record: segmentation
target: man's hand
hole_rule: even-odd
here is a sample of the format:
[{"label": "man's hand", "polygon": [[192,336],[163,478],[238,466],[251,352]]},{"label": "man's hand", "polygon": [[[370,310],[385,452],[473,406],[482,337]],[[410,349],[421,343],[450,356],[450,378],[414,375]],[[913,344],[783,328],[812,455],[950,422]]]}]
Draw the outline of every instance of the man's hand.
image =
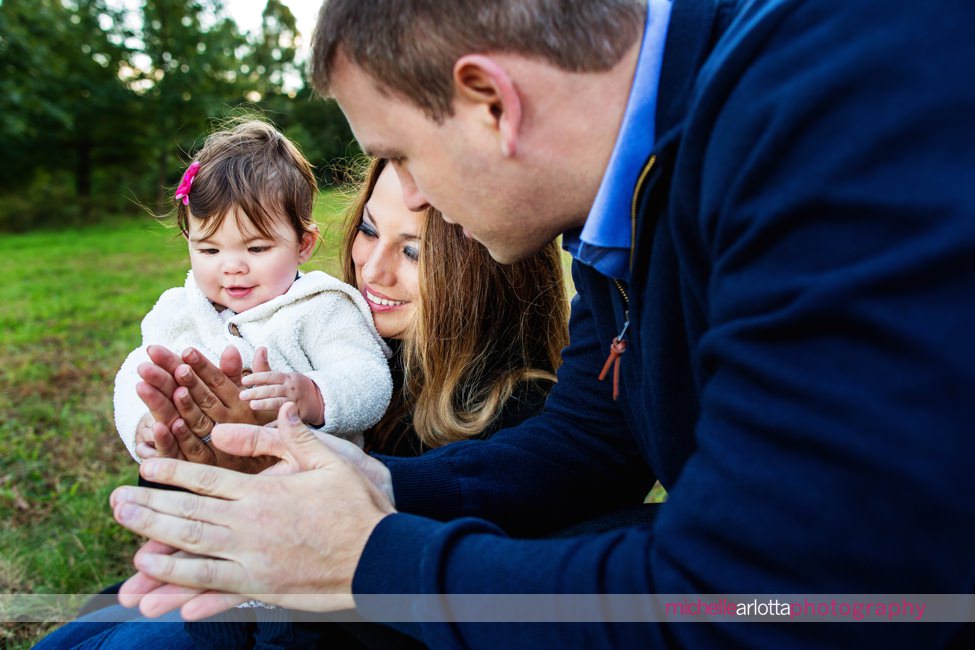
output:
[{"label": "man's hand", "polygon": [[[214,428],[212,442],[225,452],[240,455],[266,455],[282,459],[268,472],[255,476],[169,459],[150,459],[139,468],[146,479],[187,488],[198,495],[133,487],[117,488],[111,500],[116,520],[133,531],[201,557],[179,557],[170,552],[142,549],[135,559],[139,581],[152,580],[172,585],[246,595],[283,606],[312,611],[331,611],[353,607],[350,584],[367,539],[380,520],[395,510],[390,500],[362,472],[334,452],[301,423],[295,406],[289,402],[280,410],[277,428],[222,424]],[[235,604],[223,594],[201,593],[182,604],[182,616],[191,620],[214,614]],[[153,612],[159,614],[179,606],[179,599]],[[126,587],[129,603],[136,599],[135,590]],[[171,592],[187,596],[185,589]]]},{"label": "man's hand", "polygon": [[252,410],[259,411],[278,410],[289,400],[297,405],[301,420],[317,428],[324,423],[324,405],[321,392],[316,384],[309,378],[301,373],[293,372],[289,373],[273,371],[258,372],[242,378],[242,383],[247,389],[240,392],[240,399],[249,403]]}]

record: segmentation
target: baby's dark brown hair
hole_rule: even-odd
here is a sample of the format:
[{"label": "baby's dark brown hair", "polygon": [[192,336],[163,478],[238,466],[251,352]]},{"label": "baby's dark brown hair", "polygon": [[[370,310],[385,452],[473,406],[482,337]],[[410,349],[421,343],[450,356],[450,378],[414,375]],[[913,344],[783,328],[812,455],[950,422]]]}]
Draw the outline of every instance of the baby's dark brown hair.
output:
[{"label": "baby's dark brown hair", "polygon": [[312,167],[294,144],[268,123],[251,118],[211,134],[193,159],[200,164],[190,189],[188,206],[177,200],[177,224],[184,235],[189,236],[189,217],[199,220],[205,238],[211,236],[220,226],[224,218],[232,210],[238,210],[247,216],[261,236],[274,239],[273,223],[284,216],[296,232],[299,242],[306,233],[314,232],[313,205],[318,190]]}]

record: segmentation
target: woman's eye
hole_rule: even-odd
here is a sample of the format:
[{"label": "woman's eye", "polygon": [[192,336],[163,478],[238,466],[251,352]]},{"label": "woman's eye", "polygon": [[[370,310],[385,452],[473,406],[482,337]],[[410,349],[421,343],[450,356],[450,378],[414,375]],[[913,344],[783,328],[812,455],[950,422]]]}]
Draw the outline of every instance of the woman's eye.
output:
[{"label": "woman's eye", "polygon": [[375,238],[378,236],[375,230],[370,226],[364,222],[360,222],[357,228],[358,231],[367,237],[371,238]]},{"label": "woman's eye", "polygon": [[409,259],[414,262],[418,262],[420,254],[418,248],[410,246],[403,249],[404,255]]}]

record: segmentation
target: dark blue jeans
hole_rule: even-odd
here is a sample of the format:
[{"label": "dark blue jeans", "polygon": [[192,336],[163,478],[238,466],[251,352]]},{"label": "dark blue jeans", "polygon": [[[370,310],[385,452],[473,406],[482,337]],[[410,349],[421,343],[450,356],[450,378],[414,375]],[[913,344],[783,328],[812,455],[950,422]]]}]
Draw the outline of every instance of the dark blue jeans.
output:
[{"label": "dark blue jeans", "polygon": [[35,646],[35,650],[73,649],[80,650],[102,650],[110,648],[124,648],[130,650],[157,650],[164,647],[168,650],[191,650],[196,647],[189,635],[184,630],[184,624],[176,611],[156,619],[148,619],[141,616],[137,609],[127,609],[117,605],[92,612],[54,631]]}]

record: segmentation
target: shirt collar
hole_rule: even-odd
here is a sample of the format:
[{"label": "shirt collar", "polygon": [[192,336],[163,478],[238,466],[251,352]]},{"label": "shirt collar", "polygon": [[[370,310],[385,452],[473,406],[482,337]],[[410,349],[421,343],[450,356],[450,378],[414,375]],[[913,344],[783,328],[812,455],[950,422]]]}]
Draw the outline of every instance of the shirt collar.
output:
[{"label": "shirt collar", "polygon": [[618,137],[592,207],[583,228],[565,233],[563,237],[563,247],[579,261],[593,267],[605,276],[628,280],[632,232],[631,203],[640,172],[652,153],[655,140],[654,123],[658,87],[668,24],[672,5],[671,0],[649,0],[644,34],[631,88]]}]

